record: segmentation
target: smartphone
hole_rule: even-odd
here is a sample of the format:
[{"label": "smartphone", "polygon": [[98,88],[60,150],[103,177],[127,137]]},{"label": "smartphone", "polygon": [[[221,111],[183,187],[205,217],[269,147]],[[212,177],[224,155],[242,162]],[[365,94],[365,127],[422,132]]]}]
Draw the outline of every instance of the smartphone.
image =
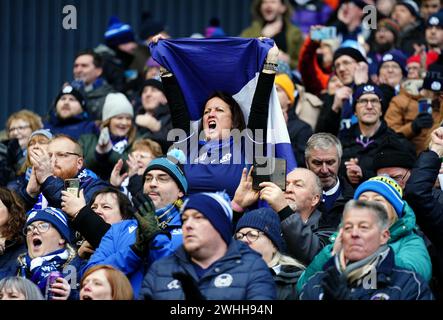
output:
[{"label": "smartphone", "polygon": [[432,114],[432,103],[431,99],[421,99],[419,100],[418,101],[418,107],[419,113],[427,112],[431,114]]},{"label": "smartphone", "polygon": [[276,184],[281,190],[286,191],[286,160],[281,158],[273,158],[259,157],[255,157],[253,161],[253,165],[254,167],[252,172],[253,184],[253,190],[260,190],[261,188],[259,187],[260,183],[265,182],[272,182]]},{"label": "smartphone", "polygon": [[75,178],[73,179],[68,179],[64,180],[64,190],[76,196],[77,197],[79,197],[80,182],[79,179]]},{"label": "smartphone", "polygon": [[336,34],[337,32],[336,27],[332,27],[322,27],[318,29],[312,29],[310,32],[310,37],[312,40],[316,40],[318,41],[323,40],[332,39],[336,38]]}]

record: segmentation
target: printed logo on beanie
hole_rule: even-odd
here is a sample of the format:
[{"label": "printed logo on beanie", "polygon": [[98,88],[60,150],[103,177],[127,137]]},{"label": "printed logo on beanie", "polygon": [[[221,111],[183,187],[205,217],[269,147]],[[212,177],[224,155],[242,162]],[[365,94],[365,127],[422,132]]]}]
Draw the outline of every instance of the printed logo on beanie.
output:
[{"label": "printed logo on beanie", "polygon": [[430,18],[428,22],[430,26],[431,25],[435,26],[439,25],[439,21],[440,22],[438,18],[434,16]]},{"label": "printed logo on beanie", "polygon": [[375,90],[374,86],[370,85],[368,85],[364,87],[363,90],[364,93],[373,92]]},{"label": "printed logo on beanie", "polygon": [[62,93],[66,94],[70,94],[73,90],[73,87],[69,86],[67,86],[63,88]]},{"label": "printed logo on beanie", "polygon": [[385,176],[378,176],[371,178],[367,181],[380,181],[388,184],[395,189],[400,196],[401,197],[403,197],[403,191],[401,187],[396,181],[389,177]]},{"label": "printed logo on beanie", "polygon": [[34,218],[38,212],[36,211],[32,211],[28,216],[27,221],[28,221]]},{"label": "printed logo on beanie", "polygon": [[386,61],[392,61],[393,59],[393,55],[391,54],[387,54],[385,55],[384,55],[382,60],[385,62]]},{"label": "printed logo on beanie", "polygon": [[431,85],[431,89],[435,91],[439,91],[441,89],[441,85],[440,82],[436,81],[433,81]]}]

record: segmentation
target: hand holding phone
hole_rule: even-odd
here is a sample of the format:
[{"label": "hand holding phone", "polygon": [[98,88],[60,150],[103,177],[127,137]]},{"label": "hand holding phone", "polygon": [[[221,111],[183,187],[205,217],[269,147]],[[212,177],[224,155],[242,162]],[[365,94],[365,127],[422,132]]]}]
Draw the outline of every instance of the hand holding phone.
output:
[{"label": "hand holding phone", "polygon": [[281,190],[286,191],[286,160],[281,158],[277,158],[255,157],[253,163],[254,168],[252,172],[253,184],[253,190],[259,190],[262,188],[258,185],[263,182],[271,182],[277,185]]},{"label": "hand holding phone", "polygon": [[418,105],[419,113],[428,112],[426,113],[432,114],[432,100],[430,99],[421,99],[419,100],[418,101]]},{"label": "hand holding phone", "polygon": [[80,182],[79,179],[75,178],[73,179],[68,179],[64,180],[64,190],[76,196],[77,197],[79,197]]}]

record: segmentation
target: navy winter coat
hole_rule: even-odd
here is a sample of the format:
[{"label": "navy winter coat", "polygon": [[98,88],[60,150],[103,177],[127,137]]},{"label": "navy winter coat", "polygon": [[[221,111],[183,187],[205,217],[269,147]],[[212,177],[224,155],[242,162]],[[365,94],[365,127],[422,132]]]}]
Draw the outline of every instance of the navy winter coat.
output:
[{"label": "navy winter coat", "polygon": [[144,279],[141,292],[142,298],[158,300],[184,300],[184,294],[177,280],[172,277],[172,273],[177,272],[184,272],[192,277],[203,295],[209,300],[272,300],[276,299],[276,285],[269,269],[259,253],[254,251],[241,241],[232,240],[225,255],[209,267],[204,275],[199,279],[196,273],[195,269],[183,247],[180,247],[173,255],[155,262],[151,267]]},{"label": "navy winter coat", "polygon": [[[356,281],[357,284],[349,285],[351,300],[433,300],[433,295],[428,285],[421,276],[412,271],[397,267],[395,264],[394,252],[389,247],[389,253],[376,267],[376,282],[375,289],[364,287],[361,281]],[[325,265],[322,271],[314,275],[305,285],[300,295],[300,300],[322,300],[323,296],[323,289],[321,284],[327,269],[335,264],[335,257],[332,257]]]}]

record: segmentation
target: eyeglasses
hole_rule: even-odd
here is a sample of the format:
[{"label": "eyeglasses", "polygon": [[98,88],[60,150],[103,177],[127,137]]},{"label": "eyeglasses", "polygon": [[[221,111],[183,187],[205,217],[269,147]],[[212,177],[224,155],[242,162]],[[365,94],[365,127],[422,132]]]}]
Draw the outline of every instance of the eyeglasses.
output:
[{"label": "eyeglasses", "polygon": [[260,236],[260,235],[264,233],[265,232],[253,231],[249,231],[245,234],[246,233],[237,232],[235,235],[235,239],[238,240],[242,240],[246,235],[247,240],[251,242],[255,242]]},{"label": "eyeglasses", "polygon": [[357,100],[357,104],[361,106],[367,106],[369,102],[373,106],[377,106],[381,105],[381,101],[379,99],[375,99],[375,98],[373,99],[361,99]]},{"label": "eyeglasses", "polygon": [[50,223],[45,222],[37,225],[30,225],[24,228],[23,230],[23,234],[26,236],[33,233],[36,228],[40,234],[43,233],[45,233],[50,229],[51,225]]},{"label": "eyeglasses", "polygon": [[30,125],[27,125],[23,126],[13,127],[9,128],[8,132],[11,134],[12,132],[16,131],[16,130],[21,132],[22,131],[28,128],[30,128]]},{"label": "eyeglasses", "polygon": [[384,69],[386,70],[388,69],[401,70],[401,68],[398,64],[394,63],[396,64],[385,64],[387,63],[383,64],[380,68],[380,69]]},{"label": "eyeglasses", "polygon": [[151,175],[147,175],[145,179],[146,182],[151,183],[154,179],[160,184],[165,184],[171,181],[171,177],[170,177],[166,175],[159,175],[155,177]]},{"label": "eyeglasses", "polygon": [[48,153],[48,155],[50,158],[55,157],[57,159],[65,159],[72,155],[76,156],[81,157],[81,155],[76,153],[70,152],[57,152],[55,153]]}]

